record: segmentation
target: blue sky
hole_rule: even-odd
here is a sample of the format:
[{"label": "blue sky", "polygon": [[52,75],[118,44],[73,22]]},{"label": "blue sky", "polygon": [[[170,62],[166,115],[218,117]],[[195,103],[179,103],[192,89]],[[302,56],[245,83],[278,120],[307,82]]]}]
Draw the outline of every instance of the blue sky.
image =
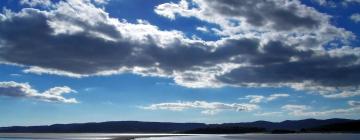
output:
[{"label": "blue sky", "polygon": [[112,121],[123,120],[189,122],[219,123],[228,122],[244,122],[260,120],[277,121],[311,118],[325,119],[330,118],[342,118],[359,119],[360,109],[360,40],[360,2],[356,1],[282,0],[265,2],[256,0],[249,2],[240,1],[166,0],[130,0],[60,0],[56,1],[44,0],[5,0],[0,2],[1,9],[0,18],[0,126],[25,125],[36,125],[60,123]]}]

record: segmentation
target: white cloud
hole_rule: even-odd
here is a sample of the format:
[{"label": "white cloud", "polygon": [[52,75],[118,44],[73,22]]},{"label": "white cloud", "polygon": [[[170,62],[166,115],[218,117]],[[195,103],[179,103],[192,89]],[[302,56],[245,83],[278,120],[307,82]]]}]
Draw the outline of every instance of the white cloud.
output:
[{"label": "white cloud", "polygon": [[92,1],[96,4],[104,5],[105,4],[109,4],[107,3],[111,0],[94,0]]},{"label": "white cloud", "polygon": [[307,91],[311,93],[319,94],[326,98],[347,98],[351,97],[360,96],[360,90],[359,86],[347,86],[341,87],[327,86],[323,86],[312,83],[314,82],[306,81],[302,82],[304,83],[294,83],[290,85],[290,87],[296,90]]},{"label": "white cloud", "polygon": [[202,114],[213,115],[217,113],[225,110],[240,111],[251,111],[255,110],[259,108],[257,105],[253,104],[246,104],[232,103],[232,104],[217,102],[195,101],[191,102],[184,102],[178,101],[180,102],[172,102],[164,103],[152,104],[148,106],[144,106],[140,107],[141,109],[154,110],[162,110],[181,111],[191,109],[200,109]]},{"label": "white cloud", "polygon": [[46,7],[51,5],[52,4],[51,0],[20,0],[20,4],[27,5],[32,7],[39,6],[44,6]]},{"label": "white cloud", "polygon": [[284,113],[280,112],[259,112],[254,114],[256,116],[280,116]]},{"label": "white cloud", "polygon": [[289,97],[291,95],[282,93],[278,93],[276,94],[272,94],[267,97],[260,95],[248,95],[244,97],[246,98],[239,98],[242,99],[249,99],[249,102],[252,103],[256,103],[267,102],[275,100],[279,98]]},{"label": "white cloud", "polygon": [[288,104],[290,105],[286,105],[282,106],[282,109],[289,111],[302,111],[310,109],[310,107],[305,105],[294,105]]},{"label": "white cloud", "polygon": [[360,101],[356,101],[350,100],[352,101],[348,101],[348,104],[351,106],[360,106]]},{"label": "white cloud", "polygon": [[258,103],[262,102],[262,100],[266,97],[259,95],[248,95],[244,97],[251,100],[248,102],[253,103]]},{"label": "white cloud", "polygon": [[358,13],[354,13],[356,14],[352,14],[350,17],[350,18],[353,22],[358,23],[360,22],[360,14]]},{"label": "white cloud", "polygon": [[312,117],[320,116],[339,115],[345,115],[360,114],[360,106],[352,106],[348,108],[333,109],[321,111],[311,111],[311,107],[310,106],[302,105],[285,105],[281,108],[286,111],[287,111],[289,115],[297,116]]},{"label": "white cloud", "polygon": [[18,98],[28,98],[37,100],[42,101],[51,102],[72,103],[78,103],[78,101],[74,98],[67,98],[63,97],[63,94],[71,93],[76,92],[76,91],[66,86],[60,87],[54,87],[41,93],[34,89],[27,83],[19,83],[12,81],[8,82],[0,82],[0,96],[4,96]]},{"label": "white cloud", "polygon": [[290,95],[289,94],[279,93],[278,94],[274,94],[270,95],[267,99],[267,101],[270,101],[275,100],[279,98],[289,97]]},{"label": "white cloud", "polygon": [[185,0],[181,0],[180,2],[176,4],[177,3],[168,3],[162,4],[157,6],[154,11],[158,14],[173,20],[175,19],[177,13],[181,13],[182,15],[186,15],[190,16],[191,15],[191,11],[187,10],[189,7],[189,3]]},{"label": "white cloud", "polygon": [[360,89],[356,89],[354,90],[349,90],[351,91],[347,90],[341,91],[340,93],[332,94],[323,95],[324,97],[329,98],[347,98],[351,97],[358,96],[360,95]]},{"label": "white cloud", "polygon": [[200,31],[204,33],[205,33],[209,32],[208,28],[204,26],[200,27],[197,27],[196,30]]}]

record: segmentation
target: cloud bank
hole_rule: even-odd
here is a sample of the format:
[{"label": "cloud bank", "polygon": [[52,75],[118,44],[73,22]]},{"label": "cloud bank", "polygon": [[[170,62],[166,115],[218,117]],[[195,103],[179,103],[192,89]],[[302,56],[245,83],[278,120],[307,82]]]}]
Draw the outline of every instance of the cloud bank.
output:
[{"label": "cloud bank", "polygon": [[[193,88],[233,86],[242,87],[286,87],[315,93],[328,97],[349,97],[359,95],[360,87],[360,49],[347,44],[355,37],[350,31],[329,24],[331,17],[303,4],[297,0],[255,0],[249,1],[227,0],[182,0],[178,3],[166,3],[156,6],[154,11],[160,16],[174,20],[179,16],[187,18],[189,17],[220,26],[211,32],[222,38],[215,41],[207,41],[200,38],[189,38],[182,31],[174,30],[161,30],[155,25],[141,19],[134,23],[112,17],[103,9],[96,6],[95,1],[85,0],[67,0],[52,3],[46,8],[41,9],[33,8],[24,8],[17,12],[5,9],[0,15],[0,63],[15,65],[24,68],[24,72],[39,74],[53,74],[79,78],[97,75],[109,75],[125,73],[131,73],[146,76],[153,76],[171,78],[179,85]],[[23,1],[28,4],[35,1]]]},{"label": "cloud bank", "polygon": [[234,103],[230,104],[218,102],[195,101],[191,102],[182,102],[178,102],[160,103],[156,104],[152,104],[148,106],[139,107],[142,109],[153,110],[162,110],[181,111],[191,109],[200,109],[202,114],[211,115],[213,115],[217,113],[225,110],[236,111],[251,111],[255,110],[259,108],[257,105],[253,104],[244,104]]},{"label": "cloud bank", "polygon": [[0,96],[3,96],[17,98],[27,98],[42,101],[49,102],[70,103],[78,103],[78,101],[74,98],[67,98],[63,97],[63,94],[66,94],[76,92],[76,91],[66,86],[60,87],[54,87],[41,93],[34,89],[27,83],[19,83],[12,81],[8,82],[0,82]]},{"label": "cloud bank", "polygon": [[345,115],[360,114],[360,109],[359,102],[357,101],[350,101],[348,102],[350,106],[350,107],[347,108],[333,109],[321,111],[311,111],[311,107],[306,105],[290,105],[292,104],[282,106],[282,109],[287,112],[288,112],[289,115],[298,116],[310,117],[325,116],[341,115],[341,116]]}]

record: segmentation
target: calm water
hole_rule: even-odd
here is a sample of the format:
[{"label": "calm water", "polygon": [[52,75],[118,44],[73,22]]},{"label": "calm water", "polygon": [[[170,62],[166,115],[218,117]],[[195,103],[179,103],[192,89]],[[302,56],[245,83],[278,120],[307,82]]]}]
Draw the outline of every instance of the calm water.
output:
[{"label": "calm water", "polygon": [[252,134],[230,135],[198,135],[186,136],[182,135],[167,137],[170,134],[160,134],[165,137],[150,137],[152,136],[158,136],[159,134],[0,134],[0,140],[34,140],[38,139],[45,140],[91,140],[106,139],[123,138],[131,136],[151,136],[148,138],[138,138],[135,140],[360,140],[360,134],[284,134],[280,135],[272,134]]},{"label": "calm water", "polygon": [[[0,140],[35,140],[39,139],[44,140],[110,140],[116,138],[124,138],[135,137],[139,137],[164,136],[174,136],[174,134],[125,134],[123,133],[119,134],[99,133],[62,133],[64,134],[58,133],[31,133],[0,133]],[[182,136],[182,134],[178,134],[177,136]]]},{"label": "calm water", "polygon": [[212,135],[192,136],[171,137],[167,137],[147,138],[139,138],[136,140],[360,140],[360,134],[283,134],[279,135],[275,134],[243,134],[241,135]]}]

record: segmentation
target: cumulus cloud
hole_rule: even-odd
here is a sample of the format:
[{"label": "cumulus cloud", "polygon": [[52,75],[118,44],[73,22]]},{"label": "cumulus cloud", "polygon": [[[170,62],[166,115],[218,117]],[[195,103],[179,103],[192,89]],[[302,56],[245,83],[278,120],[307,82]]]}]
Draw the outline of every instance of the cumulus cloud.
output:
[{"label": "cumulus cloud", "polygon": [[141,109],[154,110],[162,110],[181,111],[191,109],[200,109],[202,114],[211,115],[213,115],[217,113],[225,110],[240,111],[251,111],[255,110],[259,108],[257,105],[253,104],[244,104],[234,103],[230,104],[226,103],[216,102],[196,101],[192,101],[194,102],[172,102],[164,103],[152,104],[148,106],[144,106],[140,107]]},{"label": "cumulus cloud", "polygon": [[19,83],[12,81],[8,82],[0,82],[0,96],[4,96],[16,98],[28,98],[41,101],[50,102],[71,103],[78,103],[78,101],[74,98],[66,98],[62,95],[65,94],[76,92],[76,91],[66,86],[60,87],[54,87],[41,93],[34,89],[27,83]]},{"label": "cumulus cloud", "polygon": [[[289,115],[297,116],[312,117],[320,116],[339,115],[345,115],[360,114],[360,106],[356,105],[358,103],[350,101],[349,103],[351,106],[347,108],[333,109],[321,111],[311,111],[311,107],[306,105],[286,105],[282,106],[282,108],[283,110],[288,112]],[[354,106],[350,104],[354,104],[356,106]]]},{"label": "cumulus cloud", "polygon": [[[316,36],[322,36],[322,40],[326,38],[330,39],[336,37],[327,33],[332,32],[338,32],[335,34],[342,36],[342,31],[331,26],[328,21],[330,16],[318,12],[315,10],[302,4],[297,0],[271,0],[267,1],[257,0],[248,1],[228,0],[214,0],[210,1],[204,0],[182,0],[178,3],[165,3],[157,6],[155,12],[160,15],[174,20],[177,16],[190,17],[194,17],[207,22],[217,24],[221,27],[219,34],[227,36],[236,34],[246,36],[262,36],[259,38],[269,38],[266,36],[285,36],[290,37],[290,34],[298,34],[298,37],[306,40],[309,36],[303,34],[311,32],[317,34]],[[316,33],[311,31],[316,28],[317,29]]]},{"label": "cumulus cloud", "polygon": [[353,22],[358,23],[360,22],[360,14],[358,13],[354,13],[356,14],[352,14],[350,17],[350,18]]},{"label": "cumulus cloud", "polygon": [[282,93],[278,93],[276,94],[272,94],[267,97],[260,95],[248,95],[244,97],[246,98],[239,98],[242,99],[249,99],[249,102],[252,103],[256,103],[267,102],[275,100],[279,98],[289,97],[291,95]]},{"label": "cumulus cloud", "polygon": [[[304,5],[299,0],[278,0],[270,1],[256,0],[248,1],[226,0],[215,0],[211,1],[199,0],[186,1],[182,0],[178,3],[165,3],[155,7],[155,12],[160,15],[175,20],[177,16],[193,17],[206,22],[219,25],[217,32],[221,39],[214,41],[205,41],[199,38],[189,38],[183,32],[175,30],[161,30],[156,26],[144,20],[139,20],[135,23],[111,17],[104,9],[96,6],[95,1],[87,0],[67,0],[53,3],[46,9],[24,8],[16,12],[5,10],[0,15],[0,63],[14,65],[24,68],[25,73],[46,74],[53,74],[79,78],[97,75],[101,76],[125,73],[131,73],[146,76],[154,76],[174,79],[175,83],[183,86],[195,88],[210,87],[214,88],[226,86],[249,87],[290,87],[298,90],[315,91],[305,86],[300,86],[308,83],[323,89],[334,89],[338,92],[328,92],[320,95],[338,94],[344,91],[358,91],[360,83],[360,57],[359,48],[344,45],[355,37],[351,32],[331,25],[329,16]],[[324,47],[333,42],[338,45],[334,48]]]},{"label": "cumulus cloud", "polygon": [[52,4],[51,0],[20,0],[20,4],[27,5],[31,7],[40,6],[44,6],[46,7],[51,5]]}]

